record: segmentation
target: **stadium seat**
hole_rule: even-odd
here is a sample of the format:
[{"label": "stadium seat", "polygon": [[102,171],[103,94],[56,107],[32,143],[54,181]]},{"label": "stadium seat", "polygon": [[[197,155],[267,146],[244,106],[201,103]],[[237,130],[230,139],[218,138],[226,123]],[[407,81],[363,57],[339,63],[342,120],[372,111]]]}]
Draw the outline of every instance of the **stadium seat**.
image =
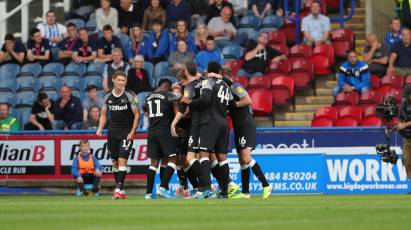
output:
[{"label": "stadium seat", "polygon": [[148,73],[149,78],[149,82],[152,87],[155,87],[155,84],[156,80],[154,76],[154,67],[152,63],[148,61],[145,61],[144,64],[143,69],[145,69]]},{"label": "stadium seat", "polygon": [[270,32],[268,35],[269,44],[278,44],[285,45],[287,44],[286,35],[284,32],[280,31],[272,31],[274,32]]},{"label": "stadium seat", "polygon": [[105,64],[103,63],[90,63],[89,65],[88,63],[87,69],[85,75],[98,75],[102,76],[104,72]]},{"label": "stadium seat", "polygon": [[341,58],[345,58],[347,54],[348,51],[354,48],[354,35],[351,29],[339,29],[331,32],[331,40],[333,48],[334,48],[336,57]]},{"label": "stadium seat", "polygon": [[[296,27],[295,23],[285,23],[281,29],[279,30],[282,32],[286,35],[286,40],[289,46],[290,45],[294,45],[296,42]],[[300,34],[301,36],[301,33]]]},{"label": "stadium seat", "polygon": [[364,108],[364,107],[362,108],[363,112],[363,118],[366,118],[372,116],[376,116],[376,109],[377,105],[370,105],[368,106]]},{"label": "stadium seat", "polygon": [[271,85],[271,79],[264,76],[256,76],[258,77],[253,77],[249,79],[248,86],[249,89],[269,89]]},{"label": "stadium seat", "polygon": [[76,19],[71,19],[66,21],[65,23],[66,27],[68,23],[72,23],[75,24],[77,29],[79,29],[85,27],[85,21],[83,19],[75,18]]},{"label": "stadium seat", "polygon": [[294,98],[295,83],[293,79],[291,77],[287,76],[280,76],[278,77],[273,79],[271,83],[270,91],[272,95],[274,105],[279,106],[285,106],[290,104],[291,103],[292,104],[294,109],[295,109],[295,96]]},{"label": "stadium seat", "polygon": [[313,89],[315,93],[314,76],[314,67],[310,60],[308,59],[302,60],[304,59],[296,59],[292,61],[291,62],[291,70],[289,74],[294,80],[296,89],[302,89],[313,88]]},{"label": "stadium seat", "polygon": [[84,78],[84,83],[86,87],[90,85],[94,85],[99,89],[97,90],[102,89],[102,79],[101,75],[93,75],[89,74],[91,75],[86,75]]},{"label": "stadium seat", "polygon": [[254,40],[256,40],[258,36],[258,31],[257,31],[253,28],[239,28],[237,31],[238,34],[243,33],[247,34],[249,39]]},{"label": "stadium seat", "polygon": [[317,110],[314,115],[314,119],[325,118],[326,118],[334,122],[338,119],[338,113],[336,109],[332,107],[326,106],[328,107],[324,107],[317,109]]},{"label": "stadium seat", "polygon": [[23,65],[17,77],[24,76],[28,76],[26,75],[32,76],[36,78],[39,76],[42,71],[42,66],[38,63],[28,63],[24,65]]},{"label": "stadium seat", "polygon": [[331,69],[330,69],[334,62],[334,50],[332,46],[328,45],[319,45],[314,48],[311,60],[314,65],[315,74],[318,75],[327,75],[331,74]]},{"label": "stadium seat", "polygon": [[25,76],[22,76],[18,77],[16,81],[17,83],[17,88],[19,91],[22,90],[31,90],[37,92],[39,89],[39,83],[34,76],[30,76],[29,75]]},{"label": "stadium seat", "polygon": [[341,110],[340,110],[338,115],[339,119],[347,117],[350,117],[354,119],[359,122],[360,120],[361,122],[363,112],[361,108],[357,106],[353,105],[354,106],[349,106],[344,108]]},{"label": "stadium seat", "polygon": [[74,74],[80,77],[83,77],[86,72],[87,69],[85,64],[79,64],[72,62],[66,66],[63,75],[72,75]]},{"label": "stadium seat", "polygon": [[354,105],[358,104],[359,100],[359,94],[356,92],[354,91],[349,93],[341,92],[336,96],[335,100],[334,105]]},{"label": "stadium seat", "polygon": [[271,93],[267,90],[261,90],[251,93],[250,95],[252,102],[252,106],[253,114],[256,116],[266,116],[272,113],[273,107],[272,108],[273,104]]},{"label": "stadium seat", "polygon": [[71,90],[72,95],[79,98],[81,102],[82,101],[85,99],[84,93],[82,91],[75,88],[72,88],[72,92]]},{"label": "stadium seat", "polygon": [[0,103],[6,103],[12,106],[13,107],[14,107],[16,102],[16,98],[14,93],[9,91],[0,91]]},{"label": "stadium seat", "polygon": [[380,85],[380,80],[378,76],[376,75],[371,75],[370,79],[372,87],[372,89],[378,89]]},{"label": "stadium seat", "polygon": [[16,94],[16,107],[23,106],[32,106],[33,104],[36,100],[36,94],[34,91],[28,90],[24,90],[26,91],[21,91]]},{"label": "stadium seat", "polygon": [[286,75],[290,72],[291,68],[290,64],[288,60],[284,60],[279,62],[276,62],[272,60],[269,66],[268,67],[266,72],[269,73],[274,73],[280,75]]},{"label": "stadium seat", "polygon": [[244,62],[244,60],[230,60],[232,61],[228,61],[225,65],[229,67],[231,70],[233,76],[237,75],[238,71],[242,66]]},{"label": "stadium seat", "polygon": [[169,74],[170,68],[168,62],[164,61],[165,62],[160,62],[155,65],[154,68],[154,73],[155,79],[157,79],[162,76],[167,76]]},{"label": "stadium seat", "polygon": [[17,75],[20,71],[20,66],[16,64],[15,64],[7,63],[9,64],[5,64],[0,67],[0,81],[4,80],[5,79],[15,79]]},{"label": "stadium seat", "polygon": [[59,56],[60,48],[58,47],[51,47],[50,50],[50,61],[53,62],[58,62],[59,60]]},{"label": "stadium seat", "polygon": [[332,0],[325,0],[327,12],[335,13],[339,12],[340,6],[340,1]]},{"label": "stadium seat", "polygon": [[333,126],[333,122],[329,119],[325,118],[319,118],[317,119],[313,119],[311,122],[311,127],[331,127]]},{"label": "stadium seat", "polygon": [[69,76],[65,76],[61,78],[61,80],[62,84],[67,86],[74,90],[76,90],[83,91],[85,88],[85,86],[83,78],[81,78],[75,75],[71,75]]},{"label": "stadium seat", "polygon": [[273,15],[269,15],[269,16],[264,17],[262,21],[261,28],[268,28],[277,30],[276,26],[279,26],[277,25],[276,25],[278,20],[277,21],[277,17]]},{"label": "stadium seat", "polygon": [[247,78],[243,76],[233,76],[232,78],[234,82],[236,82],[240,84],[244,87],[247,88],[248,86],[248,80],[249,82],[248,78]]},{"label": "stadium seat", "polygon": [[286,45],[278,44],[270,44],[270,47],[274,49],[282,54],[287,55],[285,56],[289,56],[289,49]]},{"label": "stadium seat", "polygon": [[5,79],[0,81],[0,93],[5,92],[16,92],[17,88],[16,80],[14,79],[9,79],[7,80]]},{"label": "stadium seat", "polygon": [[385,94],[384,98],[388,98],[390,96],[394,97],[396,99],[397,103],[401,103],[402,99],[402,89],[396,89],[394,88],[392,89]]},{"label": "stadium seat", "polygon": [[359,100],[359,106],[363,107],[362,108],[372,105],[378,104],[382,102],[383,96],[378,90],[369,90],[367,91],[362,93]]},{"label": "stadium seat", "polygon": [[57,77],[61,77],[64,71],[64,65],[60,63],[56,63],[52,62],[47,64],[43,67],[43,71],[42,73],[48,74],[52,74]]},{"label": "stadium seat", "polygon": [[129,36],[123,33],[118,33],[120,34],[114,35],[116,36],[120,39],[122,46],[123,55],[128,61],[128,57],[129,58],[127,54],[128,54],[128,51],[130,48],[131,41]]},{"label": "stadium seat", "polygon": [[258,22],[254,16],[252,15],[247,15],[242,17],[238,26],[238,28],[255,28],[255,27]]},{"label": "stadium seat", "polygon": [[312,49],[310,46],[303,44],[298,44],[300,45],[295,45],[291,47],[289,57],[292,58],[310,58],[312,54]]},{"label": "stadium seat", "polygon": [[38,79],[40,89],[43,90],[47,90],[51,89],[56,90],[60,90],[61,84],[61,80],[53,74],[41,74]]},{"label": "stadium seat", "polygon": [[380,87],[379,87],[383,94],[387,92],[392,88],[401,89],[404,87],[404,77],[399,75],[387,76],[389,75],[385,76],[381,79]]},{"label": "stadium seat", "polygon": [[30,115],[32,107],[31,105],[29,106],[24,106],[22,105],[15,108],[14,109],[17,115],[17,119],[19,122],[21,128],[25,127],[24,126],[29,120]]},{"label": "stadium seat", "polygon": [[46,90],[42,90],[42,92],[46,93],[51,100],[56,101],[57,101],[57,100],[60,96],[58,91],[57,90],[49,89],[44,89]]},{"label": "stadium seat", "polygon": [[243,56],[244,48],[238,45],[231,45],[224,47],[222,50],[222,54],[224,59],[239,59]]},{"label": "stadium seat", "polygon": [[87,31],[91,32],[95,32],[97,28],[96,19],[91,17],[90,18],[87,22],[85,26],[85,27],[87,30]]},{"label": "stadium seat", "polygon": [[365,118],[360,122],[360,126],[382,126],[383,124],[382,120],[379,117],[375,116],[371,116],[366,118]]}]

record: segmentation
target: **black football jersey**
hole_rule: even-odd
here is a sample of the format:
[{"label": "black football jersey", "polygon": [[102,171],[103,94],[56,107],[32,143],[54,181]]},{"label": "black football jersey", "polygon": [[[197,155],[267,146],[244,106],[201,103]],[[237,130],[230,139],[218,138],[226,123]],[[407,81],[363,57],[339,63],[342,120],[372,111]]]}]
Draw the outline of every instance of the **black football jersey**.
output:
[{"label": "black football jersey", "polygon": [[[237,107],[231,106],[230,109],[230,115],[232,119],[234,128],[239,127],[252,125],[254,124],[254,120],[252,114],[250,106],[241,107]],[[241,100],[243,98],[248,95],[247,91],[246,90],[241,84],[237,83],[234,83],[230,86],[230,90],[233,96],[233,100],[236,102]]]},{"label": "black football jersey", "polygon": [[102,109],[107,111],[108,115],[108,130],[109,134],[114,135],[121,135],[128,134],[131,130],[134,120],[134,115],[133,110],[138,108],[138,99],[136,95],[132,92],[128,90],[124,90],[120,96],[113,95],[113,91],[105,95],[103,101],[104,103]]},{"label": "black football jersey", "polygon": [[147,97],[144,104],[144,110],[148,113],[149,123],[149,129],[157,129],[164,128],[169,129],[174,115],[173,106],[173,102],[179,100],[180,96],[173,92],[169,91],[157,91],[159,92],[154,92]]},{"label": "black football jersey", "polygon": [[202,98],[205,91],[210,91],[207,93],[211,93],[211,100],[208,104],[204,106],[204,109],[201,116],[201,124],[220,125],[227,125],[227,114],[229,103],[233,98],[230,88],[222,79],[212,77],[202,81],[201,96]]},{"label": "black football jersey", "polygon": [[[192,81],[185,86],[183,93],[184,97],[188,97],[189,99],[194,100],[200,98],[202,83],[202,82],[205,78],[202,76]],[[202,107],[197,107],[192,104],[192,105],[189,106],[190,110],[191,123],[191,127],[198,127],[200,124],[201,115]],[[184,113],[186,109],[187,105],[183,104],[180,105],[179,112]]]}]

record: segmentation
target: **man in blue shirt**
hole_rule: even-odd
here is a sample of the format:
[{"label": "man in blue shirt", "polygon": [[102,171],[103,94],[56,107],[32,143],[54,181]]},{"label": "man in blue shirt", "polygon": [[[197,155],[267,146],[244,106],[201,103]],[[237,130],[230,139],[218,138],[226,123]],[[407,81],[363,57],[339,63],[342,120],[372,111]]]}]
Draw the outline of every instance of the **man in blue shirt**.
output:
[{"label": "man in blue shirt", "polygon": [[387,33],[387,34],[385,37],[385,43],[392,49],[394,46],[394,44],[401,40],[401,22],[399,18],[398,17],[394,17],[391,21],[391,23],[390,27],[391,31]]},{"label": "man in blue shirt", "polygon": [[401,41],[397,42],[391,50],[387,71],[387,75],[391,76],[395,74],[401,75],[405,77],[411,74],[411,33],[410,29],[406,28],[404,28],[401,32]]},{"label": "man in blue shirt", "polygon": [[199,66],[197,67],[200,72],[204,72],[204,71],[207,67],[209,62],[213,61],[217,62],[221,65],[225,64],[224,63],[224,60],[222,55],[219,49],[215,48],[215,44],[214,37],[210,35],[209,35],[206,40],[206,50],[200,52],[196,55],[195,59],[195,63]]},{"label": "man in blue shirt", "polygon": [[347,55],[348,61],[345,62],[340,66],[337,85],[334,89],[332,94],[336,97],[338,93],[343,92],[350,93],[348,92],[356,91],[360,93],[364,92],[370,89],[371,85],[370,78],[370,73],[368,68],[368,64],[360,60],[358,60],[358,56],[356,50],[350,50]]},{"label": "man in blue shirt", "polygon": [[186,1],[182,0],[171,0],[166,9],[166,13],[167,17],[168,27],[172,27],[175,26],[176,22],[179,20],[184,20],[188,26],[191,18],[191,10],[189,5]]},{"label": "man in blue shirt", "polygon": [[[96,157],[91,154],[89,141],[85,139],[81,139],[79,145],[80,145],[80,149],[79,153],[75,156],[73,160],[71,173],[75,180],[76,180],[77,188],[81,191],[81,195],[91,195],[97,193],[99,190],[99,185],[102,174],[103,167],[100,163]],[[91,192],[87,191],[84,186],[84,184],[93,184]]]},{"label": "man in blue shirt", "polygon": [[140,48],[139,53],[145,57],[145,59],[149,61],[154,65],[162,61],[166,61],[169,55],[169,35],[167,30],[163,29],[163,22],[160,20],[153,20],[152,30],[154,30],[149,34],[148,38],[143,41]]}]

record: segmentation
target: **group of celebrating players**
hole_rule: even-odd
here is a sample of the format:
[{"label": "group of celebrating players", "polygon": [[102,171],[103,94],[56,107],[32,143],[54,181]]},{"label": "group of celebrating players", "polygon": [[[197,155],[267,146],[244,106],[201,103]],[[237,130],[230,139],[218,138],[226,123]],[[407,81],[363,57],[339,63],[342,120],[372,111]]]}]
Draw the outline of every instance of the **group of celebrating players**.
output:
[{"label": "group of celebrating players", "polygon": [[[144,100],[143,109],[149,120],[147,150],[151,163],[147,171],[147,185],[145,199],[163,198],[172,199],[178,196],[190,199],[227,198],[250,198],[249,192],[250,168],[263,185],[263,198],[267,198],[271,195],[272,187],[267,181],[259,165],[251,156],[251,152],[256,146],[256,125],[250,108],[251,100],[244,87],[231,79],[231,70],[215,62],[210,62],[205,73],[198,73],[196,62],[188,62],[180,75],[179,83],[172,85],[170,80],[164,79],[160,80],[156,90]],[[133,136],[138,126],[139,114],[137,97],[131,92],[125,89],[127,82],[127,75],[123,72],[115,72],[112,77],[114,87],[112,91],[105,96],[97,135],[102,135],[103,128],[108,120],[108,150],[113,161],[113,170],[116,186],[112,199],[125,199],[124,182],[127,170],[127,162],[132,144]],[[229,138],[228,115],[232,118],[236,147],[241,168],[242,192],[239,191],[239,186],[230,179],[227,157]],[[176,170],[181,185],[175,194],[170,191],[169,183]],[[155,196],[153,192],[156,174],[159,167],[161,183]],[[212,186],[211,179],[211,173],[218,183],[219,191]],[[189,191],[188,180],[193,189]]]}]

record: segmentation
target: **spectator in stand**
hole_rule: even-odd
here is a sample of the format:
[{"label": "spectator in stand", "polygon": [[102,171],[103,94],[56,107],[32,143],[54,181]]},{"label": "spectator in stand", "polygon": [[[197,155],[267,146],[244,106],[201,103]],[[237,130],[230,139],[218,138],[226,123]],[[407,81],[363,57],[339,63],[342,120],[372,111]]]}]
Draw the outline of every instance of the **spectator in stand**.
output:
[{"label": "spectator in stand", "polygon": [[367,39],[367,43],[364,49],[364,56],[363,60],[369,65],[369,70],[371,74],[375,74],[379,76],[381,79],[385,74],[387,69],[389,52],[390,52],[390,48],[385,44],[383,44],[379,41],[377,36],[373,33],[372,33],[368,35]]},{"label": "spectator in stand", "polygon": [[82,124],[82,129],[87,130],[97,130],[99,125],[100,107],[93,105],[87,111],[87,119],[84,120]]},{"label": "spectator in stand", "polygon": [[187,45],[186,41],[182,40],[178,40],[178,47],[177,51],[171,53],[168,59],[168,61],[171,71],[173,75],[176,75],[178,71],[184,68],[185,64],[193,60],[195,56],[195,54],[187,49]]},{"label": "spectator in stand", "polygon": [[266,67],[272,62],[279,62],[287,59],[287,56],[278,52],[278,51],[268,46],[268,33],[262,32],[259,36],[256,42],[251,39],[245,54],[245,61],[242,68],[238,71],[237,76],[244,76],[250,78],[254,76],[260,76],[264,74]]},{"label": "spectator in stand", "polygon": [[7,103],[1,102],[0,105],[0,132],[17,131],[19,130],[19,123],[16,118],[12,117],[10,114],[10,105]]},{"label": "spectator in stand", "polygon": [[12,34],[7,34],[4,39],[5,41],[0,51],[0,65],[8,63],[21,64],[23,64],[25,57],[25,53],[26,51],[24,46],[21,42],[17,41],[16,40]]},{"label": "spectator in stand", "polygon": [[110,25],[105,25],[103,28],[103,37],[98,40],[97,44],[98,54],[98,58],[100,62],[105,63],[111,62],[113,60],[112,55],[111,56],[113,48],[118,48],[122,49],[122,45],[120,39],[117,37],[113,35],[113,31]]},{"label": "spectator in stand", "polygon": [[207,67],[209,62],[213,61],[217,62],[221,65],[225,64],[224,63],[224,60],[222,55],[219,49],[217,47],[216,49],[215,41],[213,36],[209,35],[207,38],[206,43],[206,48],[205,50],[198,53],[195,58],[195,62],[199,66],[197,67],[200,72],[204,72],[205,71]]},{"label": "spectator in stand", "polygon": [[[221,15],[221,12],[224,7],[228,7],[231,8],[231,12],[234,12],[233,5],[230,3],[226,1],[220,0],[214,0],[214,2],[212,1],[208,1],[211,3],[208,8],[206,18],[206,24],[208,24],[213,18],[218,17]],[[237,23],[235,21],[235,19],[233,13],[228,20],[233,24]]]},{"label": "spectator in stand", "polygon": [[79,18],[84,20],[85,21],[89,20],[90,13],[91,15],[98,6],[98,1],[96,0],[71,0],[70,2],[72,3],[70,8],[70,12],[66,15],[66,20],[68,20],[74,18]]},{"label": "spectator in stand", "polygon": [[218,17],[214,17],[208,24],[208,34],[209,34],[215,37],[216,43],[220,48],[222,48],[228,45],[236,44],[241,45],[245,45],[248,39],[248,35],[245,33],[237,33],[237,31],[233,24],[229,20],[232,14],[232,11],[230,7],[224,7],[221,11],[221,15]]},{"label": "spectator in stand", "polygon": [[206,49],[206,40],[208,36],[208,33],[206,25],[201,23],[202,24],[198,24],[195,31],[195,39],[196,51],[198,52],[202,51]]},{"label": "spectator in stand", "polygon": [[98,31],[103,31],[103,27],[106,25],[110,25],[112,28],[114,33],[117,34],[120,32],[120,28],[118,26],[118,12],[116,8],[111,7],[111,1],[109,0],[101,0],[101,8],[98,8],[95,13],[96,17],[96,22]]},{"label": "spectator in stand", "polygon": [[65,26],[61,24],[56,22],[56,16],[54,11],[50,10],[46,13],[46,22],[40,23],[36,26],[40,31],[42,37],[48,39],[49,45],[52,46],[57,46],[57,44],[61,42],[66,35],[66,28]]},{"label": "spectator in stand", "polygon": [[401,41],[401,21],[398,17],[394,17],[391,21],[390,28],[390,32],[388,32],[385,38],[385,43],[392,49],[397,42]]},{"label": "spectator in stand", "polygon": [[153,23],[152,31],[144,44],[140,53],[144,56],[146,60],[150,61],[154,65],[160,62],[167,60],[169,53],[169,35],[167,30],[163,29],[163,25],[161,21],[155,20]]},{"label": "spectator in stand", "polygon": [[132,0],[120,0],[120,4],[119,17],[118,22],[122,33],[128,34],[129,32],[129,28],[131,28],[134,23],[142,23],[143,15],[144,14],[143,3],[141,0],[136,3],[132,4]]},{"label": "spectator in stand", "polygon": [[[88,140],[82,139],[79,144],[80,146],[80,150],[78,154],[74,157],[71,170],[71,173],[76,182],[77,186],[81,193],[81,195],[87,196],[94,195],[99,192],[99,187],[100,181],[102,174],[103,167],[95,156],[93,156],[90,150],[90,144]],[[93,186],[90,192],[86,190],[84,184],[92,184]]]},{"label": "spectator in stand", "polygon": [[88,112],[91,107],[96,106],[99,108],[101,108],[102,107],[104,103],[102,99],[103,98],[98,97],[97,90],[97,86],[93,85],[88,85],[86,89],[87,94],[87,98],[82,102],[83,112],[83,120],[86,121],[88,117]]},{"label": "spectator in stand", "polygon": [[31,39],[27,42],[27,60],[30,62],[38,62],[42,65],[44,65],[49,61],[50,57],[50,47],[49,42],[46,38],[42,38],[41,34],[39,29],[35,28],[33,28],[30,32]]},{"label": "spectator in stand", "polygon": [[63,63],[65,65],[69,64],[72,60],[73,55],[75,51],[79,48],[80,44],[80,40],[78,39],[76,26],[72,23],[68,23],[66,27],[67,27],[67,37],[63,39],[64,40],[59,43],[59,46],[60,50],[58,56],[59,62]]},{"label": "spectator in stand", "polygon": [[[192,15],[191,18],[191,24],[188,24],[190,29],[191,30],[195,28],[198,24],[204,24],[205,22],[208,6],[208,1],[206,0],[191,0],[189,2]],[[239,0],[242,1],[244,0]]]},{"label": "spectator in stand", "polygon": [[401,75],[405,77],[411,74],[411,33],[410,29],[406,28],[403,28],[401,34],[401,41],[396,43],[392,49],[389,58],[389,63],[387,71],[387,75],[391,76],[395,74]]},{"label": "spectator in stand", "polygon": [[150,5],[144,12],[142,28],[147,31],[152,29],[153,22],[154,20],[158,20],[162,21],[163,25],[167,24],[166,23],[166,12],[162,7],[160,4],[160,0],[152,0],[150,1]]},{"label": "spectator in stand", "polygon": [[95,44],[95,42],[91,42],[89,36],[87,29],[83,28],[79,29],[79,44],[76,50],[74,50],[73,56],[73,60],[77,63],[90,63],[95,61],[97,57],[97,50]]},{"label": "spectator in stand", "polygon": [[[252,10],[255,17],[255,29],[258,31],[262,23],[262,20],[267,16],[271,15],[274,9],[272,4],[275,3],[269,0],[252,0],[251,7],[252,5]],[[276,22],[274,23],[274,27],[279,28],[283,25],[283,12],[282,8],[280,8],[275,11],[276,13]]]},{"label": "spectator in stand", "polygon": [[251,2],[251,0],[247,1],[241,0],[228,0],[228,2],[232,4],[233,8],[233,12],[234,11],[236,15],[245,15],[247,13],[248,9],[248,2]]},{"label": "spectator in stand", "polygon": [[27,130],[51,130],[52,128],[52,124],[54,120],[54,107],[53,102],[49,99],[47,94],[41,91],[38,95],[37,101],[33,104],[30,116],[29,121],[25,126],[24,129]]},{"label": "spectator in stand", "polygon": [[126,88],[130,90],[136,94],[136,95],[140,93],[141,92],[147,91],[151,91],[153,90],[149,82],[149,76],[148,72],[144,69],[143,70],[144,62],[144,57],[140,55],[137,55],[134,60],[133,67],[128,70],[127,79],[127,84]]},{"label": "spectator in stand", "polygon": [[140,24],[137,23],[133,25],[130,36],[130,42],[131,44],[127,47],[129,47],[128,54],[129,59],[129,63],[132,64],[134,61],[135,56],[139,55],[145,39],[144,33],[140,25]]},{"label": "spectator in stand", "polygon": [[186,22],[182,20],[178,20],[176,26],[176,32],[171,35],[170,48],[170,53],[177,51],[177,45],[178,41],[182,40],[186,42],[188,51],[194,53],[196,52],[196,46],[193,38],[191,34],[189,33]]},{"label": "spectator in stand", "polygon": [[190,22],[191,16],[191,10],[189,5],[186,1],[182,0],[171,0],[167,7],[166,11],[167,15],[167,19],[168,27],[170,28],[174,28],[177,21],[182,20],[184,20],[187,24]]},{"label": "spectator in stand", "polygon": [[348,60],[341,65],[339,71],[338,78],[338,82],[333,91],[334,98],[341,92],[345,92],[347,93],[355,91],[359,93],[362,93],[369,90],[371,88],[370,75],[369,69],[367,63],[364,62],[358,59],[357,52],[354,50],[350,50],[347,55]]},{"label": "spectator in stand", "polygon": [[304,41],[307,45],[314,46],[312,45],[330,44],[329,35],[331,29],[330,24],[330,19],[327,17],[321,14],[321,10],[319,2],[313,2],[311,5],[311,13],[307,16],[303,18],[302,23],[302,27],[301,29],[304,35]]},{"label": "spectator in stand", "polygon": [[112,76],[116,71],[120,71],[127,72],[130,67],[128,63],[124,62],[123,59],[122,50],[119,48],[114,48],[112,52],[112,55],[113,59],[112,63],[106,64],[103,74],[103,88],[105,92],[109,92],[113,87]]},{"label": "spectator in stand", "polygon": [[79,129],[83,120],[83,111],[80,99],[77,97],[72,95],[72,91],[68,86],[64,85],[60,90],[61,97],[55,102],[54,109],[55,122],[54,123],[54,129],[61,130],[75,129]]}]

